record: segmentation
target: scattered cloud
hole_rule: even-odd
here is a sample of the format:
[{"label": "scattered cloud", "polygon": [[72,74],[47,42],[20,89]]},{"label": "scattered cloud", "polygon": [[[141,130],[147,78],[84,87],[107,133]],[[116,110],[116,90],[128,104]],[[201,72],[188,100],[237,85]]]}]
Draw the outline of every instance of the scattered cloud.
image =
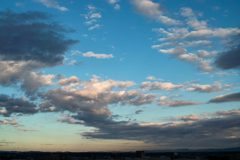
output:
[{"label": "scattered cloud", "polygon": [[212,85],[203,85],[195,84],[191,84],[191,87],[186,89],[188,90],[187,91],[193,92],[208,93],[222,91],[223,89],[221,86],[221,84],[217,82],[216,82]]},{"label": "scattered cloud", "polygon": [[181,21],[172,19],[166,16],[163,16],[165,9],[166,8],[162,5],[158,3],[155,3],[150,0],[131,0],[132,6],[133,4],[133,9],[138,13],[143,15],[149,18],[154,19],[157,21],[161,22],[168,25],[177,25],[181,24]]},{"label": "scattered cloud", "polygon": [[116,10],[120,10],[120,5],[119,4],[115,4],[114,9]]},{"label": "scattered cloud", "polygon": [[90,18],[92,19],[95,18],[102,18],[102,17],[100,13],[95,13],[91,14]]},{"label": "scattered cloud", "polygon": [[146,90],[146,89],[151,91],[152,90],[166,90],[170,91],[180,89],[184,87],[184,85],[180,84],[182,85],[175,85],[169,82],[161,83],[163,82],[152,82],[154,83],[148,82],[142,82],[140,88]]},{"label": "scattered cloud", "polygon": [[[188,62],[192,64],[198,64],[198,69],[208,72],[212,72],[213,70],[213,69],[209,64],[210,60],[206,60],[201,57],[202,56],[206,56],[206,54],[203,54],[202,51],[199,51],[200,56],[196,55],[198,54],[191,53],[187,53],[187,50],[179,47],[179,48],[162,49],[159,49],[159,52],[170,55],[180,60]],[[207,52],[210,57],[210,54],[215,54],[215,51],[214,51],[210,53]]]},{"label": "scattered cloud", "polygon": [[39,131],[37,130],[32,129],[30,130],[26,129],[18,128],[18,130],[23,131]]},{"label": "scattered cloud", "polygon": [[94,24],[96,25],[90,27],[88,30],[94,30],[92,29],[100,28],[102,26],[98,24]]},{"label": "scattered cloud", "polygon": [[85,57],[94,57],[100,59],[108,59],[113,58],[113,55],[111,54],[96,54],[91,51],[87,52],[82,54],[84,58]]},{"label": "scattered cloud", "polygon": [[39,2],[46,6],[50,8],[55,8],[61,11],[67,11],[69,10],[65,7],[63,7],[59,6],[57,1],[51,0],[36,0],[34,1]]},{"label": "scattered cloud", "polygon": [[24,5],[24,3],[18,2],[16,2],[15,5],[17,7],[23,7]]},{"label": "scattered cloud", "polygon": [[139,114],[144,111],[142,110],[138,110],[134,113],[137,114]]},{"label": "scattered cloud", "polygon": [[166,96],[162,96],[161,98],[160,96],[160,102],[156,104],[158,104],[160,106],[164,106],[177,107],[181,106],[194,105],[202,104],[203,103],[192,101],[176,100],[172,100],[167,98]]},{"label": "scattered cloud", "polygon": [[56,83],[59,85],[70,85],[72,83],[79,83],[81,80],[75,76],[72,76],[68,78],[61,79]]}]

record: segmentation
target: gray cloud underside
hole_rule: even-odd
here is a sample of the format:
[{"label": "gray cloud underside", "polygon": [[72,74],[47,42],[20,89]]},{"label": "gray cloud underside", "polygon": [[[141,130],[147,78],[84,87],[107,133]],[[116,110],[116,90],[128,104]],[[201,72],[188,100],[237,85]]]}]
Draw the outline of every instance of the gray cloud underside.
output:
[{"label": "gray cloud underside", "polygon": [[13,98],[7,95],[3,94],[1,94],[0,97],[0,109],[3,109],[1,110],[0,111],[0,115],[6,116],[10,116],[13,113],[33,114],[37,113],[38,111],[37,107],[36,109],[36,104],[28,101],[23,98]]},{"label": "gray cloud underside", "polygon": [[240,67],[240,45],[238,46],[236,47],[238,48],[234,48],[228,51],[224,52],[218,57],[214,63],[217,67],[225,70],[230,69],[235,69],[235,68],[239,69]]},{"label": "gray cloud underside", "polygon": [[212,98],[211,101],[210,99],[208,103],[218,103],[229,102],[240,101],[240,92],[236,93],[233,93],[225,95],[218,96],[214,98]]},{"label": "gray cloud underside", "polygon": [[36,99],[35,93],[39,87],[45,86],[51,84],[45,80],[49,80],[54,78],[54,75],[49,75],[47,77],[41,73],[32,72],[42,68],[53,67],[59,65],[63,65],[64,55],[67,50],[74,44],[78,42],[77,40],[68,39],[64,34],[70,33],[75,31],[66,28],[59,23],[51,21],[52,16],[44,12],[32,11],[16,13],[10,10],[6,10],[4,11],[0,11],[0,84],[4,86],[8,86],[22,82],[21,90],[25,92],[28,97],[32,100]]},{"label": "gray cloud underside", "polygon": [[153,143],[161,145],[161,143],[169,143],[169,146],[182,147],[184,141],[184,147],[196,146],[196,145],[204,147],[212,147],[220,145],[234,146],[235,143],[240,140],[240,138],[228,138],[237,134],[240,130],[240,116],[233,115],[219,118],[204,119],[188,122],[165,123],[161,124],[144,124],[134,123],[127,121],[114,121],[107,117],[101,116],[97,116],[90,114],[85,114],[80,113],[77,115],[71,117],[75,119],[84,121],[84,125],[94,127],[98,130],[91,132],[86,132],[82,133],[82,136],[92,139],[119,139],[134,140],[143,141],[146,143]]},{"label": "gray cloud underside", "polygon": [[31,11],[22,13],[15,13],[10,10],[0,11],[0,56],[1,60],[6,61],[27,61],[32,60],[40,62],[44,64],[48,67],[51,67],[57,65],[62,64],[64,57],[64,53],[68,50],[70,46],[78,42],[78,41],[66,38],[63,33],[69,33],[73,31],[63,27],[59,24],[55,22],[49,22],[51,16],[44,12]]}]

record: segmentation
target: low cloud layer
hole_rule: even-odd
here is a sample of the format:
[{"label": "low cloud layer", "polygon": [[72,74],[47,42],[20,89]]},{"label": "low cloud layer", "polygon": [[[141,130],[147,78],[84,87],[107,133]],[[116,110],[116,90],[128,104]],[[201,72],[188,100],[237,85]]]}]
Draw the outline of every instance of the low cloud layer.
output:
[{"label": "low cloud layer", "polygon": [[229,102],[240,101],[240,92],[238,93],[233,93],[225,95],[221,95],[213,98],[210,100],[209,99],[209,103],[218,103]]}]

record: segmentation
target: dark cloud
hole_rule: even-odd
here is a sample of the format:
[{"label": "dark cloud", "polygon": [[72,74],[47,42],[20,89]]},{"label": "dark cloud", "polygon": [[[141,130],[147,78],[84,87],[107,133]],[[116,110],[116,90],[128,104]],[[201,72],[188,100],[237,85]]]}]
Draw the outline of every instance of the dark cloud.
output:
[{"label": "dark cloud", "polygon": [[240,92],[236,93],[233,93],[225,95],[221,95],[213,98],[211,100],[210,99],[208,103],[220,103],[227,102],[240,101]]},{"label": "dark cloud", "polygon": [[3,110],[0,110],[0,114],[4,116],[11,116],[12,113],[17,113],[30,114],[34,114],[38,112],[37,105],[31,102],[30,102],[23,98],[13,98],[7,95],[3,94],[1,94],[0,97],[0,108]]},{"label": "dark cloud", "polygon": [[138,110],[134,113],[137,114],[139,114],[144,111],[142,110]]},{"label": "dark cloud", "polygon": [[0,11],[0,55],[2,61],[27,61],[31,60],[43,63],[46,67],[50,67],[62,64],[64,59],[64,53],[68,50],[70,46],[78,42],[78,41],[66,38],[64,33],[69,33],[73,30],[66,29],[60,24],[55,22],[51,22],[50,19],[51,15],[44,12],[31,11],[22,13],[15,13],[10,10]]},{"label": "dark cloud", "polygon": [[[161,145],[161,143],[168,143],[169,146],[180,147],[191,147],[196,146],[207,147],[216,147],[220,145],[231,146],[235,146],[236,142],[240,140],[236,135],[240,130],[240,117],[236,116],[214,117],[206,119],[194,118],[194,122],[192,118],[188,119],[192,122],[188,122],[186,118],[182,119],[185,122],[163,123],[142,123],[144,124],[129,122],[131,121],[114,121],[106,117],[99,116],[92,118],[91,115],[86,116],[86,115],[74,116],[72,118],[84,120],[84,125],[95,127],[97,130],[82,133],[82,135],[88,139],[119,139],[132,140],[143,141],[146,143],[152,143],[156,144]],[[91,121],[88,120],[91,119]]]},{"label": "dark cloud", "polygon": [[218,68],[226,70],[231,69],[239,69],[240,67],[240,34],[237,34],[228,45],[227,47],[227,51],[224,51],[221,53],[219,55],[216,59],[214,63]]}]

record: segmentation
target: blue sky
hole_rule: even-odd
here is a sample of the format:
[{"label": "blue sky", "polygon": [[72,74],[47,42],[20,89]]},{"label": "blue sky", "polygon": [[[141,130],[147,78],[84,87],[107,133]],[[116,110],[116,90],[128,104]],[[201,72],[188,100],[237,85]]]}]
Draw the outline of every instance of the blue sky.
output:
[{"label": "blue sky", "polygon": [[236,1],[221,1],[191,0],[185,1],[171,0],[73,0],[69,1],[61,0],[6,0],[0,2],[0,123],[0,150],[33,151],[125,151],[186,148],[192,149],[209,148],[239,147],[240,137],[239,131],[240,111],[239,105],[240,97],[239,73],[240,61],[240,46],[239,11],[240,3]]}]

